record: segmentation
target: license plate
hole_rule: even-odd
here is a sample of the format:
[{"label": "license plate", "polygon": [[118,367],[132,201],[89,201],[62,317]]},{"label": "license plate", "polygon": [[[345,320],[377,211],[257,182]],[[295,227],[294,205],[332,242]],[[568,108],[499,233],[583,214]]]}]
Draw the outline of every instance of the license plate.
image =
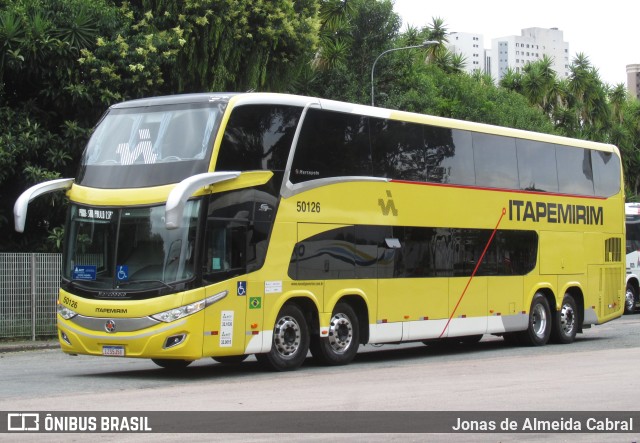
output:
[{"label": "license plate", "polygon": [[124,357],[125,355],[125,350],[124,346],[105,345],[102,349],[102,354],[105,356],[120,357]]}]

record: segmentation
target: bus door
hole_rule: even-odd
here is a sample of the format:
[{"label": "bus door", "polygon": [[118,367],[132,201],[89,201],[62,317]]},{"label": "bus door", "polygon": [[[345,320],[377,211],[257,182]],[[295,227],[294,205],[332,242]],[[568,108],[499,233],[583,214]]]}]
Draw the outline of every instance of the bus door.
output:
[{"label": "bus door", "polygon": [[207,310],[208,314],[205,318],[203,351],[203,355],[234,355],[243,354],[247,339],[245,318],[252,292],[261,290],[257,284],[249,284],[243,276],[246,272],[246,264],[248,220],[237,217],[224,219],[222,218],[208,217],[204,244],[203,277],[206,283],[223,283],[207,286],[207,297],[226,292],[223,303],[215,303]]}]

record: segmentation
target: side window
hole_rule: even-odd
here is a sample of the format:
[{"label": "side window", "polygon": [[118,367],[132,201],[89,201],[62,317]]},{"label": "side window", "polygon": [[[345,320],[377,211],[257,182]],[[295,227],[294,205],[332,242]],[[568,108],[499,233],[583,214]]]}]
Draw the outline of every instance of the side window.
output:
[{"label": "side window", "polygon": [[556,152],[559,188],[560,193],[583,195],[594,195],[594,185],[592,168],[590,151],[585,149],[565,146],[561,145],[556,145]]},{"label": "side window", "polygon": [[591,155],[595,187],[595,195],[602,197],[609,197],[619,192],[621,179],[620,174],[620,164],[618,156],[612,153],[594,150],[592,150]]},{"label": "side window", "polygon": [[395,251],[395,259],[394,276],[403,278],[422,277],[431,277],[436,276],[436,255],[434,247],[438,238],[436,229],[432,228],[408,227],[395,227],[394,232],[395,236],[400,239],[401,247]]},{"label": "side window", "polygon": [[237,107],[233,110],[226,127],[218,156],[215,170],[262,170],[281,171],[285,169],[292,142],[301,112],[301,108],[284,106],[264,105],[249,105]]},{"label": "side window", "polygon": [[515,139],[508,137],[498,136],[479,133],[473,133],[473,143],[476,178],[476,185],[497,188],[518,189],[517,162],[515,144]]},{"label": "side window", "polygon": [[371,160],[368,117],[351,114],[326,111],[312,108],[308,109],[296,148],[290,176],[291,183],[296,183],[318,179],[343,176],[369,176],[373,175]]},{"label": "side window", "polygon": [[358,225],[356,228],[356,278],[388,278],[393,277],[394,255],[394,250],[386,247],[385,239],[393,237],[392,227],[388,226],[380,226]]},{"label": "side window", "polygon": [[553,192],[558,192],[558,177],[556,163],[556,158],[555,145],[523,139],[516,140],[517,148],[517,155],[520,189],[530,191]]},{"label": "side window", "polygon": [[[469,131],[444,129],[451,135],[452,144],[448,149],[445,144],[441,149],[435,151],[440,158],[439,164],[429,169],[429,181],[447,184],[470,185],[475,185],[476,179],[474,165],[474,155],[472,141],[472,136]],[[443,138],[445,141],[447,136],[444,134]]]},{"label": "side window", "polygon": [[355,233],[355,227],[351,226],[332,230],[321,233],[297,243],[292,254],[289,269],[289,276],[294,279],[303,280],[347,279],[355,277],[355,257],[354,253]]},{"label": "side window", "polygon": [[427,161],[423,125],[392,120],[372,119],[372,146],[375,175],[395,179],[411,181],[426,181]]},{"label": "side window", "polygon": [[206,281],[220,281],[247,272],[252,272],[262,267],[266,256],[268,240],[274,217],[277,202],[277,198],[259,189],[246,189],[210,195],[207,211],[206,232],[203,249],[203,275]]}]

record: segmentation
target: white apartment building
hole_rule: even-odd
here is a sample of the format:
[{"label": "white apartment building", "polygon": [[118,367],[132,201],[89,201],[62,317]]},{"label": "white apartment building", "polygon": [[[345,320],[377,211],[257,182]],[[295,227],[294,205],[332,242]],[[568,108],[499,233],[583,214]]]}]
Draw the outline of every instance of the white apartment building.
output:
[{"label": "white apartment building", "polygon": [[634,97],[640,99],[640,64],[632,64],[626,65],[627,79],[627,89],[630,94]]},{"label": "white apartment building", "polygon": [[533,27],[521,30],[521,36],[507,36],[492,39],[490,49],[484,50],[484,37],[480,34],[460,32],[453,32],[447,35],[448,41],[447,46],[450,51],[464,56],[466,61],[465,71],[469,73],[478,70],[491,75],[495,82],[499,82],[509,67],[519,73],[527,63],[542,59],[545,54],[553,60],[553,67],[559,78],[565,78],[569,76],[569,44],[563,40],[563,32],[556,28],[543,28]]},{"label": "white apartment building", "polygon": [[567,78],[569,74],[569,44],[563,40],[563,32],[557,28],[534,28],[522,29],[520,36],[506,36],[492,39],[492,46],[491,75],[497,83],[504,75],[509,67],[519,73],[527,63],[542,59],[545,54],[553,60],[552,68],[557,74],[558,78]]},{"label": "white apartment building", "polygon": [[480,34],[457,32],[453,32],[447,35],[448,42],[447,47],[450,52],[464,55],[465,61],[464,70],[470,74],[476,71],[487,72],[486,69],[484,43],[484,37]]}]

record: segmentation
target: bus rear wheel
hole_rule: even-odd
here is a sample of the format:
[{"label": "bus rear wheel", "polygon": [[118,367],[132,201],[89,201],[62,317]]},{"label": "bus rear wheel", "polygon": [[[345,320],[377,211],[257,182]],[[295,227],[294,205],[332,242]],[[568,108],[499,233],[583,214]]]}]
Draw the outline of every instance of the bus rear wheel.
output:
[{"label": "bus rear wheel", "polygon": [[572,343],[575,339],[578,327],[578,312],[576,303],[573,297],[569,294],[565,294],[560,310],[553,315],[553,321],[551,339],[554,343],[567,344]]},{"label": "bus rear wheel", "polygon": [[189,360],[169,359],[151,359],[155,364],[165,369],[173,370],[177,370],[185,368],[190,365],[193,361]]},{"label": "bus rear wheel", "polygon": [[528,325],[526,330],[520,333],[519,340],[522,344],[530,346],[541,346],[546,344],[549,340],[551,332],[551,314],[548,301],[542,293],[536,293],[531,304]]},{"label": "bus rear wheel", "polygon": [[357,317],[351,306],[345,303],[338,303],[335,307],[331,318],[327,337],[323,337],[315,336],[311,338],[311,353],[321,364],[328,365],[344,365],[350,363],[357,353],[359,344],[359,326]]},{"label": "bus rear wheel", "polygon": [[296,305],[290,304],[286,304],[281,309],[277,317],[274,328],[271,349],[268,353],[256,354],[256,357],[259,361],[270,369],[277,371],[283,371],[294,370],[301,366],[305,359],[309,348],[309,333],[308,326],[302,312]]}]

